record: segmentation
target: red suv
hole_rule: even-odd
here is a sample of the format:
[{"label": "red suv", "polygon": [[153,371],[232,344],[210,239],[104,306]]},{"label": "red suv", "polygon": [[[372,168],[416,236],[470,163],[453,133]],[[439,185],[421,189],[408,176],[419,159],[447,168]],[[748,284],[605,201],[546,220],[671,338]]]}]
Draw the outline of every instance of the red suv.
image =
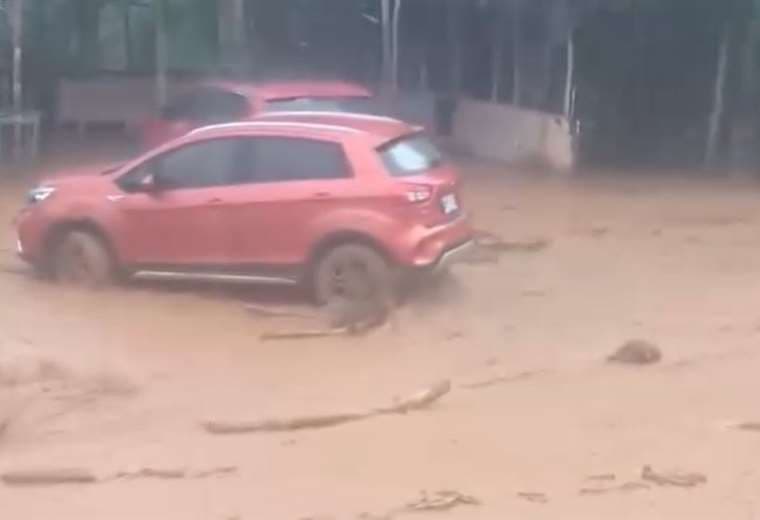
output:
[{"label": "red suv", "polygon": [[353,112],[375,114],[378,110],[377,104],[370,91],[357,84],[335,81],[313,81],[247,82],[216,80],[208,80],[191,87],[187,86],[162,109],[159,115],[144,122],[140,130],[139,140],[143,149],[147,150],[184,135],[193,129],[207,125],[249,120],[259,114],[278,111],[324,111]]},{"label": "red suv", "polygon": [[276,113],[251,122],[204,127],[121,166],[107,170],[51,179],[30,192],[29,202],[17,219],[19,255],[39,270],[65,282],[101,285],[119,273],[129,278],[245,282],[272,284],[310,284],[320,302],[351,295],[352,287],[390,283],[397,271],[428,271],[440,269],[456,260],[471,244],[472,232],[461,206],[458,176],[420,130],[393,119],[345,113]]}]

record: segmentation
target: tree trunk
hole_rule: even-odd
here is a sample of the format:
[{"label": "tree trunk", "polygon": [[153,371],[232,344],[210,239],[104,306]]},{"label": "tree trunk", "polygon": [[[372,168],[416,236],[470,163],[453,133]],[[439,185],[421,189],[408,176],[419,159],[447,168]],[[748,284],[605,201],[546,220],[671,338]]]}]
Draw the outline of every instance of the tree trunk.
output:
[{"label": "tree trunk", "polygon": [[493,32],[492,45],[492,85],[491,98],[493,102],[497,103],[500,99],[504,53],[504,34],[505,32],[503,10],[501,6],[497,5],[496,9]]},{"label": "tree trunk", "polygon": [[98,68],[100,63],[100,49],[98,37],[101,3],[99,0],[77,0],[72,7],[76,10],[79,38],[79,44],[78,53],[80,61],[80,65],[85,71],[89,73]]},{"label": "tree trunk", "polygon": [[725,105],[724,93],[727,73],[728,54],[728,50],[730,39],[730,27],[728,24],[723,32],[719,46],[717,68],[714,87],[714,98],[713,105],[709,121],[708,133],[705,156],[705,165],[709,166],[714,164],[717,157],[719,140]]},{"label": "tree trunk", "polygon": [[567,46],[567,59],[566,76],[564,97],[563,108],[563,112],[566,118],[570,120],[572,113],[572,96],[574,84],[575,64],[575,58],[574,37],[572,32],[568,35]]},{"label": "tree trunk", "polygon": [[394,91],[398,91],[399,87],[400,53],[400,23],[403,0],[395,0],[394,3],[392,29],[392,44],[393,48],[392,53],[392,84]]},{"label": "tree trunk", "polygon": [[451,69],[450,89],[455,97],[459,96],[461,91],[462,75],[462,51],[461,40],[459,32],[459,19],[461,12],[457,0],[451,0],[444,6],[447,10],[447,29],[451,59]]},{"label": "tree trunk", "polygon": [[122,2],[123,6],[123,26],[125,42],[124,40],[125,50],[126,70],[130,71],[133,65],[134,61],[133,51],[132,47],[130,9],[131,0],[125,0]]},{"label": "tree trunk", "polygon": [[513,2],[512,23],[512,33],[513,43],[512,47],[513,53],[513,72],[512,79],[513,97],[512,101],[515,106],[519,107],[522,101],[521,96],[521,45],[521,16],[520,1]]},{"label": "tree trunk", "polygon": [[217,2],[219,43],[221,58],[225,65],[234,68],[236,73],[241,68],[248,70],[251,64],[247,62],[247,36],[245,4],[243,0],[220,0]]},{"label": "tree trunk", "polygon": [[391,0],[381,0],[381,22],[382,44],[382,83],[385,88],[392,84],[393,76],[393,44],[392,25],[391,10],[392,12]]},{"label": "tree trunk", "polygon": [[165,0],[157,0],[154,5],[156,14],[155,32],[156,44],[155,46],[156,56],[155,78],[156,100],[158,107],[165,105],[167,101],[168,89],[168,45],[166,11],[166,4]]},{"label": "tree trunk", "polygon": [[13,58],[12,61],[12,103],[14,111],[21,111],[23,107],[23,91],[22,68],[23,17],[23,0],[10,0],[8,7],[10,11],[9,18],[12,35]]}]

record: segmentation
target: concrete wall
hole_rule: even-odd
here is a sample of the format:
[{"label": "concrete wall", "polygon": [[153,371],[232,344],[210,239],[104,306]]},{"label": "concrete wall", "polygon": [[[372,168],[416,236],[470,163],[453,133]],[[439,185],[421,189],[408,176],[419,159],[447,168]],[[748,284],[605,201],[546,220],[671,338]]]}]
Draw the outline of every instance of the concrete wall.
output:
[{"label": "concrete wall", "polygon": [[[57,121],[64,123],[105,123],[120,122],[128,125],[140,121],[147,115],[155,111],[155,81],[151,78],[112,77],[114,78],[97,78],[89,80],[62,80],[58,92],[58,102]],[[378,99],[378,110],[385,114],[423,126],[435,133],[436,119],[436,99],[433,94],[420,92],[405,92],[384,101]],[[174,82],[170,87],[170,94],[182,88],[182,84]]]},{"label": "concrete wall", "polygon": [[513,106],[470,100],[460,100],[455,111],[452,141],[455,147],[460,151],[476,157],[513,164],[538,163],[559,170],[570,170],[574,164],[573,150],[569,124],[565,117],[541,112],[517,108]]},{"label": "concrete wall", "polygon": [[155,81],[151,78],[115,78],[100,78],[89,80],[62,80],[59,86],[56,119],[58,123],[73,123],[77,124],[96,123],[123,123],[128,126],[139,122],[148,114],[154,111],[155,103]]},{"label": "concrete wall", "polygon": [[[558,170],[570,170],[574,164],[573,150],[568,121],[564,117],[500,104],[463,99],[458,102],[454,113],[453,130],[450,141],[457,150],[476,157],[510,163],[539,163]],[[139,122],[155,110],[155,86],[152,78],[101,78],[90,80],[63,80],[60,85],[57,120],[61,123],[107,123],[119,122],[130,126]],[[425,127],[433,134],[437,133],[436,98],[432,93],[406,93],[393,97],[387,110],[390,115]],[[169,91],[182,90],[182,83],[173,83]]]}]

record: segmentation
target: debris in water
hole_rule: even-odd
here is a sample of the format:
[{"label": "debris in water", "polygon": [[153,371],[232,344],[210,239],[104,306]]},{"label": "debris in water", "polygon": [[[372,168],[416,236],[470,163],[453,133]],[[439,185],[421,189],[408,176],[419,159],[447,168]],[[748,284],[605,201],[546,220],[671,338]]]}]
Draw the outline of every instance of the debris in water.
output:
[{"label": "debris in water", "polygon": [[403,414],[428,407],[445,395],[451,391],[451,383],[448,379],[437,383],[407,398],[398,401],[391,406],[374,410],[374,414]]},{"label": "debris in water", "polygon": [[277,331],[261,333],[260,337],[262,341],[280,340],[295,339],[310,339],[330,337],[348,336],[350,332],[348,329],[305,329],[301,330]]},{"label": "debris in water", "polygon": [[352,334],[360,334],[384,325],[389,319],[392,309],[389,299],[378,293],[374,296],[360,299],[351,299],[345,298],[337,299],[325,306],[328,325],[331,330],[346,330]]},{"label": "debris in water", "polygon": [[379,296],[363,299],[351,300],[347,299],[335,301],[324,307],[324,313],[326,324],[324,328],[294,328],[286,330],[263,333],[260,337],[263,340],[309,339],[331,337],[353,336],[365,334],[388,323],[395,324],[392,313],[393,307],[389,302],[389,298]]},{"label": "debris in water", "polygon": [[362,512],[355,518],[358,520],[392,520],[393,518],[391,513],[382,514],[378,514],[366,512]]},{"label": "debris in water", "polygon": [[527,492],[520,492],[516,495],[522,499],[531,502],[544,504],[549,502],[548,498],[545,493]]},{"label": "debris in water", "polygon": [[28,470],[19,470],[6,472],[0,475],[0,479],[5,484],[9,486],[48,486],[70,484],[91,484],[97,482],[97,478],[90,472],[84,469],[32,469]]},{"label": "debris in water", "polygon": [[486,388],[500,384],[504,384],[516,382],[531,378],[538,375],[546,373],[546,371],[525,371],[515,375],[501,376],[481,381],[462,384],[461,387],[465,389],[472,390]]},{"label": "debris in water", "polygon": [[650,486],[641,482],[628,482],[618,486],[603,488],[584,488],[579,491],[579,495],[599,495],[616,492],[621,492],[626,493],[650,489]]},{"label": "debris in water", "polygon": [[480,505],[480,501],[472,496],[465,495],[457,491],[451,490],[442,490],[429,495],[426,491],[422,491],[420,497],[406,505],[405,509],[409,511],[439,511],[448,510],[461,505],[466,505],[475,506]]},{"label": "debris in water", "polygon": [[760,422],[744,422],[746,423],[741,423],[731,426],[735,429],[752,432],[756,432],[760,433]]},{"label": "debris in water", "polygon": [[121,472],[115,475],[114,479],[125,479],[129,480],[136,479],[156,479],[173,480],[184,479],[187,475],[187,471],[184,469],[171,469],[149,468],[143,468],[138,471],[129,471]]},{"label": "debris in water", "polygon": [[591,475],[587,477],[587,480],[594,481],[612,481],[616,480],[616,475],[611,473],[607,474],[603,474]]},{"label": "debris in water", "polygon": [[591,229],[591,236],[595,238],[600,238],[610,233],[610,229],[608,227],[602,226],[598,226]]},{"label": "debris in water", "polygon": [[475,241],[478,247],[499,253],[512,252],[537,252],[545,249],[551,245],[551,241],[544,238],[539,238],[522,241],[508,241],[491,232],[483,231],[477,231],[475,234]]},{"label": "debris in water", "polygon": [[225,466],[221,467],[215,468],[208,470],[200,471],[193,474],[192,477],[197,479],[213,477],[220,476],[228,476],[234,474],[238,472],[238,468],[235,466]]},{"label": "debris in water", "polygon": [[220,435],[271,432],[295,431],[305,429],[317,429],[331,427],[365,418],[368,414],[354,413],[339,414],[316,416],[306,416],[287,419],[268,419],[260,421],[244,422],[234,422],[208,421],[203,423],[204,428],[208,433]]},{"label": "debris in water", "polygon": [[661,350],[655,344],[642,340],[632,340],[627,342],[614,353],[607,358],[607,362],[615,363],[645,365],[658,363],[662,358]]},{"label": "debris in water", "polygon": [[435,384],[405,399],[400,400],[392,405],[361,412],[342,413],[297,417],[285,419],[268,419],[257,421],[244,421],[240,422],[228,421],[205,421],[201,425],[209,434],[220,435],[293,431],[307,429],[317,429],[331,427],[368,418],[379,415],[392,414],[402,414],[428,407],[451,391],[451,382],[446,380]]},{"label": "debris in water", "polygon": [[675,471],[671,471],[663,473],[655,472],[648,464],[642,468],[642,479],[656,484],[662,486],[691,487],[707,483],[707,477],[699,473],[690,473]]},{"label": "debris in water", "polygon": [[244,307],[247,312],[261,317],[272,318],[288,318],[311,319],[316,319],[315,315],[288,309],[249,303]]}]

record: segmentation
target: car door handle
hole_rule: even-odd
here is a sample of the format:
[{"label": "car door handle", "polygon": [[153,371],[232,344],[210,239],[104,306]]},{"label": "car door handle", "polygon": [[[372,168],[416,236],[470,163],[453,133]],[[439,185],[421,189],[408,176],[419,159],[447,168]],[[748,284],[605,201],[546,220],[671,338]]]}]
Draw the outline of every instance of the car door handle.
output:
[{"label": "car door handle", "polygon": [[314,199],[315,198],[327,198],[332,196],[332,193],[328,192],[317,192],[313,194]]},{"label": "car door handle", "polygon": [[212,204],[219,204],[223,202],[223,199],[222,199],[218,197],[215,197],[208,200],[207,203]]}]

